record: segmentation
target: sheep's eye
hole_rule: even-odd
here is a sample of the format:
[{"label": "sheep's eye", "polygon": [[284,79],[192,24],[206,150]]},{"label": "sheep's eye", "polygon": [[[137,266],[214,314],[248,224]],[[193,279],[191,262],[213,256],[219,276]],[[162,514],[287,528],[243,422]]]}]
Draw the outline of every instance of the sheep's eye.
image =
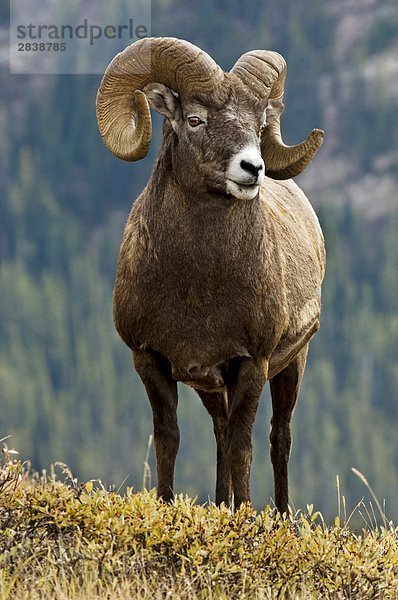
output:
[{"label": "sheep's eye", "polygon": [[197,116],[191,116],[187,118],[189,125],[194,128],[195,127],[196,127],[203,123],[203,121]]}]

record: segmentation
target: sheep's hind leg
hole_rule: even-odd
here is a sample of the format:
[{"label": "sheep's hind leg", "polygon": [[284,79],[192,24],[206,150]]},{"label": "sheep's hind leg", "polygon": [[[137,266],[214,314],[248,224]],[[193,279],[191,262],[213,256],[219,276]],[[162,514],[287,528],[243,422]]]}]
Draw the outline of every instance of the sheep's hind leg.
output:
[{"label": "sheep's hind leg", "polygon": [[226,392],[208,392],[197,390],[202,402],[212,418],[217,447],[217,465],[216,488],[216,504],[219,506],[223,501],[227,506],[231,505],[232,496],[230,471],[225,456],[225,445],[228,423],[228,415],[227,396]]},{"label": "sheep's hind leg", "polygon": [[158,497],[168,501],[173,499],[174,468],[179,445],[179,431],[177,419],[177,384],[172,376],[170,364],[166,359],[157,353],[146,350],[144,351],[134,351],[133,355],[135,367],[145,386],[151,404],[153,417],[155,449],[158,481]]},{"label": "sheep's hind leg", "polygon": [[229,415],[226,445],[226,456],[231,473],[235,509],[239,507],[243,502],[250,502],[250,472],[252,457],[252,430],[261,393],[267,377],[268,365],[267,360],[257,360],[250,358],[243,358],[236,362],[229,378],[228,385],[228,395]]},{"label": "sheep's hind leg", "polygon": [[278,510],[282,514],[288,511],[288,463],[291,446],[291,436],[290,423],[297,400],[305,367],[308,348],[307,344],[287,367],[270,380],[270,384],[273,412],[270,437],[271,449],[271,459],[274,471],[275,503]]}]

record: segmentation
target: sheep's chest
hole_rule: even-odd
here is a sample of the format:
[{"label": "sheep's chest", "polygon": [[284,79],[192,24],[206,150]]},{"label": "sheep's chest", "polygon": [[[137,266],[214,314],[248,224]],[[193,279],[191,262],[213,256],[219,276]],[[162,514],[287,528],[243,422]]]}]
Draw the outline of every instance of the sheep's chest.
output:
[{"label": "sheep's chest", "polygon": [[150,244],[145,244],[138,235],[127,235],[122,247],[115,289],[115,321],[120,334],[130,347],[147,346],[159,351],[170,360],[177,372],[184,371],[194,364],[210,370],[218,364],[234,356],[248,354],[258,347],[260,332],[263,344],[266,323],[274,322],[282,308],[276,287],[278,275],[275,271],[271,279],[265,273],[272,257],[265,243],[266,230],[256,217],[251,223],[247,216],[240,218],[232,211],[217,211],[184,215],[182,210],[171,222],[162,220],[162,215],[150,224]]}]

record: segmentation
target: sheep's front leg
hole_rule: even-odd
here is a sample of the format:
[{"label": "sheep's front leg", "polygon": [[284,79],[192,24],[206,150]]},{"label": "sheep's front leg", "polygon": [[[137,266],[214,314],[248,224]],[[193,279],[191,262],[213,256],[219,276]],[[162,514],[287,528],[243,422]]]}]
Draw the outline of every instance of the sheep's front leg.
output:
[{"label": "sheep's front leg", "polygon": [[267,377],[268,364],[266,360],[261,361],[250,358],[244,358],[236,365],[228,386],[228,393],[229,415],[226,445],[226,456],[231,474],[235,508],[239,507],[243,502],[250,502],[250,471],[252,459],[252,430],[261,393]]},{"label": "sheep's front leg", "polygon": [[157,353],[148,350],[132,352],[135,366],[145,386],[151,404],[153,415],[154,435],[158,482],[158,497],[170,502],[173,498],[174,467],[179,445],[179,431],[177,419],[177,384],[172,376],[170,364],[166,359]]},{"label": "sheep's front leg", "polygon": [[211,416],[213,421],[213,425],[217,448],[217,465],[216,488],[216,503],[218,507],[223,502],[228,506],[230,506],[232,498],[230,470],[225,457],[225,446],[228,424],[228,416],[227,395],[223,392],[208,392],[197,390],[198,393],[205,407]]},{"label": "sheep's front leg", "polygon": [[307,344],[287,367],[275,376],[270,382],[273,412],[270,437],[271,449],[271,459],[274,471],[275,503],[278,510],[282,514],[288,511],[288,463],[291,446],[291,436],[290,423],[298,397],[301,382],[305,367],[308,348]]}]

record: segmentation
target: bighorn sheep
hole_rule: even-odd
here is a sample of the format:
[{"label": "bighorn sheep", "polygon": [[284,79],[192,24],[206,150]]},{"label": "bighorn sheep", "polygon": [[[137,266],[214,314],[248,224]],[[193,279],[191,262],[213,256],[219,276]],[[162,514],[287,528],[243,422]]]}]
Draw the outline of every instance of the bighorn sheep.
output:
[{"label": "bighorn sheep", "polygon": [[146,38],[129,46],[112,60],[104,75],[97,96],[97,120],[104,143],[115,156],[131,162],[146,156],[151,138],[150,106],[165,117],[162,143],[148,185],[134,203],[125,230],[119,258],[114,294],[114,319],[119,334],[132,351],[135,366],[144,384],[152,407],[158,480],[158,497],[168,500],[173,498],[174,465],[179,445],[179,430],[177,422],[177,381],[194,387],[213,420],[217,449],[216,503],[231,504],[233,492],[235,507],[250,499],[249,482],[252,451],[251,434],[258,404],[265,381],[270,380],[273,411],[270,438],[275,487],[275,503],[280,512],[288,510],[288,462],[291,444],[290,421],[296,403],[306,361],[308,342],[319,327],[321,285],[325,260],[324,241],[316,215],[302,191],[291,179],[309,164],[322,142],[323,132],[315,129],[303,143],[290,147],[281,142],[280,126],[286,65],[279,53],[260,50],[245,53],[227,74],[197,46],[174,38]]}]

